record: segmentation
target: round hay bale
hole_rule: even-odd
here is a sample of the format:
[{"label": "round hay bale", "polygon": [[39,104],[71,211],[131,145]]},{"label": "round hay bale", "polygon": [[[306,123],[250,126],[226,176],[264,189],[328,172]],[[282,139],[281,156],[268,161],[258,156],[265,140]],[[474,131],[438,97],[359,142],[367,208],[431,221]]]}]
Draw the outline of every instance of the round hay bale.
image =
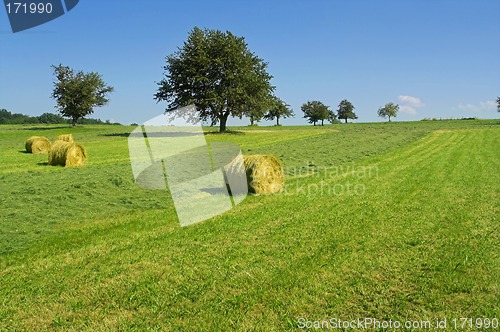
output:
[{"label": "round hay bale", "polygon": [[[266,195],[279,192],[283,189],[284,183],[284,173],[282,164],[277,158],[271,155],[244,155],[243,159],[248,187],[248,191],[257,195]],[[229,172],[241,172],[241,169],[232,169],[232,171],[230,166]]]},{"label": "round hay bale", "polygon": [[49,165],[74,166],[79,166],[85,163],[87,156],[85,149],[81,144],[74,142],[67,142],[60,140],[56,140],[52,145],[51,149],[49,150],[48,161]]},{"label": "round hay bale", "polygon": [[49,149],[51,148],[51,144],[49,140],[45,137],[35,136],[30,136],[25,143],[25,148],[28,153],[39,154],[44,154],[48,153]]},{"label": "round hay bale", "polygon": [[72,134],[63,134],[58,136],[57,140],[61,140],[67,142],[73,142],[74,140]]}]

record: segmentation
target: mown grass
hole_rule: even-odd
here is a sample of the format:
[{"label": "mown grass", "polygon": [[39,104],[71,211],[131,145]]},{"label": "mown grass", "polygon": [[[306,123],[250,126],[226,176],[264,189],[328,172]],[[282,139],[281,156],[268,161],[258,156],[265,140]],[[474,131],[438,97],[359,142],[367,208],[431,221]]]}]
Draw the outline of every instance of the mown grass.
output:
[{"label": "mown grass", "polygon": [[[128,127],[91,126],[74,129],[3,126],[0,131],[0,277],[0,329],[101,330],[286,330],[296,328],[299,317],[315,320],[371,317],[404,321],[462,317],[498,317],[500,269],[498,220],[499,164],[497,149],[500,137],[497,121],[438,121],[417,123],[359,124],[318,127],[235,128],[236,134],[207,134],[208,141],[224,140],[239,144],[244,153],[272,153],[280,156],[288,170],[303,170],[300,176],[289,174],[286,193],[267,197],[251,196],[231,211],[194,226],[180,228],[168,192],[141,190],[133,182],[127,148]],[[45,166],[44,157],[21,153],[25,137],[38,133],[52,138],[69,131],[87,147],[90,157],[87,167],[72,169]]]}]

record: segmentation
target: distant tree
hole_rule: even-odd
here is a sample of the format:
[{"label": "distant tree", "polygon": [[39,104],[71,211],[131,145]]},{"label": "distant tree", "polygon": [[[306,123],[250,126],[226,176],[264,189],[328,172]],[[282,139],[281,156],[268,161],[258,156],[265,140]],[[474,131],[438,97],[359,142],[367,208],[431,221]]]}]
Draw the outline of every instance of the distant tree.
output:
[{"label": "distant tree", "polygon": [[304,118],[308,119],[308,122],[316,125],[316,122],[321,121],[321,125],[323,125],[325,119],[328,119],[330,112],[329,107],[319,101],[309,101],[302,105],[301,109],[304,113]]},{"label": "distant tree", "polygon": [[337,111],[337,115],[339,119],[344,119],[346,124],[348,119],[356,119],[358,118],[355,113],[354,110],[355,109],[351,102],[347,101],[349,100],[344,99],[339,103]]},{"label": "distant tree", "polygon": [[332,124],[336,124],[340,123],[339,119],[337,117],[336,113],[332,110],[330,110],[328,117],[328,121]]},{"label": "distant tree", "polygon": [[155,100],[169,102],[165,112],[173,112],[178,108],[193,104],[196,106],[199,118],[203,121],[207,121],[213,124],[219,123],[219,132],[225,132],[228,116],[238,116],[249,115],[258,118],[254,112],[265,109],[264,105],[268,104],[274,87],[270,83],[272,76],[266,72],[267,63],[250,51],[243,37],[237,37],[228,31],[224,32],[217,30],[200,29],[195,27],[190,33],[186,42],[177,52],[167,56],[164,77],[158,84],[159,88],[155,96]]},{"label": "distant tree", "polygon": [[279,126],[280,124],[279,122],[280,118],[285,118],[292,117],[295,115],[293,111],[290,107],[291,106],[287,104],[279,98],[274,96],[273,101],[274,101],[269,111],[264,115],[264,119],[273,121],[272,120],[276,119],[276,125]]},{"label": "distant tree", "polygon": [[38,121],[37,117],[33,117],[19,113],[12,113],[8,111],[5,109],[1,109],[0,112],[0,124],[29,124],[38,123]]},{"label": "distant tree", "polygon": [[[19,113],[12,113],[4,109],[0,109],[0,124],[35,124],[39,123],[44,124],[67,124],[71,123],[71,120],[65,119],[59,115],[54,114],[50,113],[45,113],[39,116],[30,116]],[[99,119],[85,118],[81,118],[78,123],[87,124],[104,124],[104,122]],[[118,125],[120,123],[111,123],[114,125]]]},{"label": "distant tree", "polygon": [[252,126],[256,124],[256,122],[260,122],[265,115],[266,113],[266,108],[268,107],[261,105],[255,105],[253,106],[248,106],[248,110],[243,113],[250,119],[250,125]]},{"label": "distant tree", "polygon": [[11,112],[10,112],[5,109],[0,109],[0,124],[4,124],[9,122],[8,121],[11,117]]},{"label": "distant tree", "polygon": [[54,114],[50,113],[45,113],[39,116],[38,117],[38,121],[39,123],[48,124],[60,124],[67,123],[67,120],[62,117],[59,115]]},{"label": "distant tree", "polygon": [[100,107],[110,102],[106,95],[113,91],[113,87],[106,85],[99,74],[94,72],[86,73],[82,71],[74,72],[72,68],[61,65],[56,66],[52,66],[55,76],[57,80],[54,84],[54,89],[51,97],[57,101],[56,107],[62,116],[67,117],[72,119],[72,126],[77,126],[78,120],[92,113],[94,107]]},{"label": "distant tree", "polygon": [[399,105],[391,102],[390,102],[379,108],[377,112],[378,116],[384,118],[388,118],[389,123],[391,121],[391,117],[396,117],[399,110]]},{"label": "distant tree", "polygon": [[263,116],[258,116],[258,115],[254,113],[250,113],[249,117],[250,121],[250,126],[258,125],[256,123],[261,121],[262,117]]},{"label": "distant tree", "polygon": [[497,97],[496,101],[497,103],[497,111],[500,112],[500,97]]}]

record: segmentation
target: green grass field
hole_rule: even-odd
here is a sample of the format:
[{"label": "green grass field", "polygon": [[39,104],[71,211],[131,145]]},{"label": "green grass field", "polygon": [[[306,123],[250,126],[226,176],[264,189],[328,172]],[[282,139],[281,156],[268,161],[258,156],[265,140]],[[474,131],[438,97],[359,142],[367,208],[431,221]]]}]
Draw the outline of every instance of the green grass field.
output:
[{"label": "green grass field", "polygon": [[[500,126],[498,120],[456,121],[330,125],[322,127],[241,127],[228,134],[206,133],[207,141],[237,142],[245,154],[272,153],[283,161],[288,174],[285,193],[269,196],[250,196],[229,212],[195,225],[180,228],[168,191],[142,189],[134,184],[126,137],[134,127],[108,126],[57,127],[0,126],[0,330],[67,330],[279,331],[296,329],[301,319],[313,321],[372,317],[380,320],[419,321],[456,318],[500,318],[500,251],[499,214]],[[31,135],[43,135],[53,140],[60,134],[69,132],[88,149],[89,163],[83,168],[47,167],[47,156],[24,153],[24,140]]]}]

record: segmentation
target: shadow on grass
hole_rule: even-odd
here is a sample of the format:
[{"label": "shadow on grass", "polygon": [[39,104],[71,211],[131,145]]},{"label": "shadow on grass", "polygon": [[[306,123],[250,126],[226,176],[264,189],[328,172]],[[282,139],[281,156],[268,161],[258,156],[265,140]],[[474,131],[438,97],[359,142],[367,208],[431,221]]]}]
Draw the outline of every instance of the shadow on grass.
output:
[{"label": "shadow on grass", "polygon": [[67,129],[74,128],[70,125],[62,125],[58,126],[42,127],[35,127],[23,128],[23,130],[35,131],[42,130],[46,130],[63,129]]},{"label": "shadow on grass", "polygon": [[25,154],[30,154],[32,153],[25,151],[27,150],[20,150],[17,152]]},{"label": "shadow on grass", "polygon": [[200,190],[211,195],[227,195],[228,193],[228,191],[223,189],[224,188],[204,188]]},{"label": "shadow on grass", "polygon": [[[164,132],[147,132],[147,137],[181,137],[194,136],[199,135],[199,133],[187,132],[182,132],[166,131]],[[99,136],[110,137],[143,137],[143,133],[136,133],[127,132],[123,133],[115,133],[99,134]],[[212,131],[204,132],[205,135],[244,135],[247,133],[240,131],[228,131],[224,132]]]},{"label": "shadow on grass", "polygon": [[130,137],[128,136],[132,133],[129,132],[127,133],[114,133],[104,134],[100,134],[97,136],[112,137]]},{"label": "shadow on grass", "polygon": [[[197,133],[185,132],[147,132],[147,136],[150,137],[180,137],[195,136],[199,134]],[[141,132],[136,132],[134,133],[117,133],[105,134],[101,134],[98,136],[113,137],[144,137],[144,134]]]},{"label": "shadow on grass", "polygon": [[38,162],[37,165],[42,166],[49,166],[49,163],[47,162]]},{"label": "shadow on grass", "polygon": [[245,135],[246,133],[242,131],[230,130],[226,130],[225,132],[213,131],[207,131],[206,130],[205,135]]}]

